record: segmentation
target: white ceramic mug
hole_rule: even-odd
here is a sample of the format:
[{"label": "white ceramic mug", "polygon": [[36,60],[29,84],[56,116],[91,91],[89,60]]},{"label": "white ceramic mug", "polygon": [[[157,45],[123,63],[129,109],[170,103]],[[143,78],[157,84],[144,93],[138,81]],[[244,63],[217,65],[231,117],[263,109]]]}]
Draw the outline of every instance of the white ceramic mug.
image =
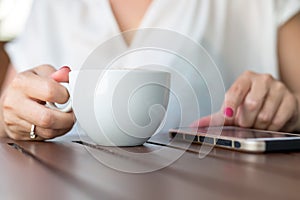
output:
[{"label": "white ceramic mug", "polygon": [[138,70],[126,69],[96,70],[87,70],[71,71],[69,75],[69,91],[71,101],[61,108],[52,103],[47,102],[48,107],[66,112],[72,108],[75,114],[81,129],[96,143],[100,145],[111,146],[133,146],[140,145],[147,141],[157,130],[164,119],[165,114],[169,100],[170,76],[168,72],[137,69]]}]

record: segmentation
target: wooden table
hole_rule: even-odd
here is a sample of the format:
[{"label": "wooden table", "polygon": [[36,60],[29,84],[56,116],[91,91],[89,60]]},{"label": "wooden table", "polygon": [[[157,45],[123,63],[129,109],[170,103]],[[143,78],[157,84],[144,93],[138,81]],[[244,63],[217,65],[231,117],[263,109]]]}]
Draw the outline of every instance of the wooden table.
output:
[{"label": "wooden table", "polygon": [[182,150],[177,146],[165,146],[168,142],[168,137],[164,135],[156,137],[143,146],[119,149],[110,147],[102,147],[96,146],[86,137],[72,136],[66,136],[47,142],[23,142],[6,139],[0,139],[0,199],[20,199],[24,200],[47,199],[127,199],[140,199],[144,200],[163,199],[223,199],[295,199],[300,200],[300,153],[249,154],[217,148],[213,149],[205,158],[200,159],[198,152],[200,145],[193,145],[178,159],[171,164],[162,169],[145,173],[128,173],[111,168],[109,164],[101,162],[95,157],[114,160],[119,164],[112,167],[123,169],[131,164],[141,170],[153,168],[169,158],[162,156],[151,159],[140,157],[129,157],[126,152],[137,153],[148,153],[164,148],[172,156]]}]

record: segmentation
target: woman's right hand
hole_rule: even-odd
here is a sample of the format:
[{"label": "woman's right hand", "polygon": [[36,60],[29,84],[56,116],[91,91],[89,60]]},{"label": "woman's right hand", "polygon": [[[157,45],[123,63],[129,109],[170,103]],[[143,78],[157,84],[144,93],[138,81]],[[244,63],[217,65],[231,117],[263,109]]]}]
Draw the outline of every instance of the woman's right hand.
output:
[{"label": "woman's right hand", "polygon": [[[66,133],[71,129],[75,121],[75,118],[73,112],[65,113],[45,107],[45,101],[60,103],[64,103],[68,100],[69,95],[65,87],[58,83],[56,79],[68,80],[67,76],[63,76],[63,74],[68,74],[69,70],[68,68],[63,68],[57,72],[52,66],[47,65],[43,65],[18,74],[7,88],[2,95],[0,105],[1,106],[0,111],[2,116],[1,125],[8,137],[17,140],[30,140],[30,134],[31,126],[35,124],[35,134],[38,137],[34,140],[40,140],[51,139]],[[52,74],[57,74],[59,78],[54,78]]]}]

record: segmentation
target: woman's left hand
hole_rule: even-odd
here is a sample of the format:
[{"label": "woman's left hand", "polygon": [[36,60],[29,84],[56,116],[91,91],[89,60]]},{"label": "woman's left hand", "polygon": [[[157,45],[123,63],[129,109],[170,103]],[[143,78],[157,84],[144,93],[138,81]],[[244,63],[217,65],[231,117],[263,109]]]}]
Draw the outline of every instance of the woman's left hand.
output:
[{"label": "woman's left hand", "polygon": [[248,71],[239,77],[226,93],[223,105],[220,111],[209,116],[203,117],[192,124],[193,127],[216,126],[226,125],[243,127],[267,130],[280,131],[278,130],[289,131],[293,131],[299,128],[299,115],[298,100],[297,96],[290,91],[283,83],[275,79],[271,75],[265,74],[259,74]]}]

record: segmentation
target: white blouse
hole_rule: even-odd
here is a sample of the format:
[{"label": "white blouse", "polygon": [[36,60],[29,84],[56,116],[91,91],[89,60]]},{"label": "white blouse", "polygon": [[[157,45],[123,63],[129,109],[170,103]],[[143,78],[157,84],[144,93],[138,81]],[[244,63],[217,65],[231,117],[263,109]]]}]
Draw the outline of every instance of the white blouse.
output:
[{"label": "white blouse", "polygon": [[[236,78],[246,70],[250,70],[261,73],[269,73],[278,79],[277,40],[277,29],[286,22],[300,10],[300,0],[251,0],[246,1],[226,0],[153,0],[142,21],[139,28],[159,28],[175,31],[188,37],[200,44],[205,48],[218,67],[223,79],[225,90],[229,88]],[[33,5],[31,14],[25,29],[18,39],[7,45],[7,50],[14,66],[19,72],[41,64],[50,64],[58,68],[63,65],[67,65],[76,68],[80,67],[95,48],[108,39],[120,32],[108,0],[63,0],[59,1],[45,0],[36,0]],[[203,83],[195,81],[199,86],[194,87],[200,91],[198,94],[200,110],[200,116],[206,115],[220,108],[210,108],[210,93],[203,90]],[[180,110],[171,97],[168,114],[166,129],[178,125]],[[219,105],[221,105],[223,96],[219,98]],[[185,97],[187,102],[189,97]],[[172,87],[176,87],[175,83]]]}]

